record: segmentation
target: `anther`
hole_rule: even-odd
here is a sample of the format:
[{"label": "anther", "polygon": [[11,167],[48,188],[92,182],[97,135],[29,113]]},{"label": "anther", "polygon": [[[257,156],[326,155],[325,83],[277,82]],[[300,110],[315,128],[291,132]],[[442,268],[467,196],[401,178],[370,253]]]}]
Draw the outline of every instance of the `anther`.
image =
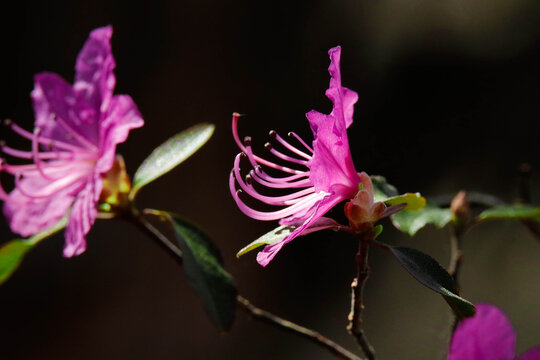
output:
[{"label": "anther", "polygon": [[252,142],[252,140],[250,136],[246,136],[244,139],[244,145],[247,146],[251,146]]},{"label": "anther", "polygon": [[7,143],[3,140],[0,140],[0,148],[3,148],[6,144]]},{"label": "anther", "polygon": [[270,150],[272,149],[272,144],[268,142],[264,145],[265,149]]},{"label": "anther", "polygon": [[277,135],[276,131],[272,130],[269,132],[269,136],[273,139],[275,139]]},{"label": "anther", "polygon": [[247,154],[243,152],[242,152],[240,156],[241,156],[242,160],[243,159],[247,158]]},{"label": "anther", "polygon": [[253,179],[251,175],[249,175],[249,174],[245,176],[245,182],[249,185],[251,185],[253,183]]},{"label": "anther", "polygon": [[10,119],[4,119],[3,124],[6,126],[11,126],[13,123],[14,122]]},{"label": "anther", "polygon": [[292,132],[288,132],[287,136],[289,137],[293,137],[293,136]]}]

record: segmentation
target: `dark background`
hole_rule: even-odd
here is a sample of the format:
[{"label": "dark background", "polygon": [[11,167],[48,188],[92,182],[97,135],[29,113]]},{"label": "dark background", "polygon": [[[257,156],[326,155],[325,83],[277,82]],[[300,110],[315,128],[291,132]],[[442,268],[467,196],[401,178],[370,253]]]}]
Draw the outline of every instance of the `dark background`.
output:
[{"label": "dark background", "polygon": [[[426,196],[466,189],[492,193],[509,202],[518,196],[518,164],[528,162],[533,166],[532,201],[540,204],[539,156],[540,4],[535,0],[491,1],[350,0],[337,2],[181,1],[16,2],[15,9],[0,8],[1,80],[0,117],[8,117],[30,130],[34,119],[29,96],[35,73],[48,70],[72,80],[75,59],[91,29],[108,24],[114,25],[113,50],[117,63],[117,92],[132,95],[146,121],[144,128],[132,132],[127,142],[119,146],[131,174],[155,146],[186,127],[202,121],[216,123],[216,133],[208,145],[176,170],[142,190],[138,205],[176,211],[203,226],[222,250],[228,269],[236,279],[241,292],[258,306],[320,331],[352,350],[356,346],[345,330],[356,243],[344,234],[322,232],[298,239],[288,245],[266,269],[259,266],[251,254],[236,260],[236,251],[276,225],[252,220],[239,212],[229,194],[227,179],[237,150],[230,133],[230,115],[234,110],[247,115],[240,122],[241,135],[251,135],[261,151],[269,130],[295,131],[307,139],[312,139],[304,113],[312,109],[329,112],[332,104],[323,96],[329,80],[327,49],[342,45],[342,83],[360,94],[349,136],[356,169],[384,175],[402,191],[420,191]],[[326,351],[304,340],[250,320],[241,312],[228,336],[217,334],[177,264],[134,227],[122,222],[98,221],[88,236],[88,251],[75,259],[62,259],[63,236],[48,239],[27,256],[19,271],[0,290],[0,358],[7,359],[332,359]],[[462,283],[464,296],[474,302],[491,302],[504,309],[518,334],[518,353],[540,342],[539,242],[516,222],[496,222],[478,226],[465,237]],[[370,260],[373,272],[366,289],[365,328],[381,359],[445,359],[450,315],[443,300],[414,281],[390,256],[374,249]],[[447,265],[449,251],[447,230],[426,229],[410,240],[385,223],[384,241],[421,249]],[[1,242],[13,238],[5,222],[0,222]],[[2,129],[10,144],[24,144]],[[341,206],[333,214],[342,217]]]}]

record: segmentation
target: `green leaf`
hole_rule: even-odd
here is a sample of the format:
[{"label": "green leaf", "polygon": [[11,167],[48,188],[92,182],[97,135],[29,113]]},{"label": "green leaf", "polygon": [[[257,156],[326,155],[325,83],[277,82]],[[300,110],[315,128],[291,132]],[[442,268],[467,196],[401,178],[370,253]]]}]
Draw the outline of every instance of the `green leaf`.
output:
[{"label": "green leaf", "polygon": [[215,126],[211,124],[202,123],[193,126],[183,131],[172,137],[152,151],[152,152],[142,163],[134,175],[133,186],[129,196],[133,200],[136,194],[141,188],[168,172],[187,159],[208,141],[214,132]]},{"label": "green leaf", "polygon": [[293,232],[296,227],[289,225],[282,225],[271,231],[265,234],[254,241],[240,250],[236,256],[239,257],[255,249],[264,245],[268,245],[276,243],[282,240]]},{"label": "green leaf", "polygon": [[373,183],[374,195],[374,202],[384,201],[388,199],[399,195],[398,191],[393,185],[389,184],[383,176],[375,175],[369,177]]},{"label": "green leaf", "polygon": [[25,239],[16,239],[9,241],[1,246],[0,247],[0,285],[9,279],[12,274],[16,271],[27,252],[42,240],[50,236],[64,228],[67,222],[67,217],[63,217],[56,225],[49,229],[40,233],[36,234],[29,238]]},{"label": "green leaf", "polygon": [[442,295],[459,319],[475,315],[475,308],[473,304],[459,296],[459,291],[457,285],[453,279],[448,273],[437,261],[428,255],[414,249],[403,247],[395,247],[384,244],[384,248],[388,248],[404,268],[419,282],[430,289]]},{"label": "green leaf", "polygon": [[487,209],[478,215],[478,220],[482,221],[492,219],[511,219],[528,220],[532,220],[540,222],[540,207],[535,207],[527,205],[502,205]]},{"label": "green leaf", "polygon": [[418,231],[427,225],[432,224],[440,228],[442,228],[448,224],[452,219],[452,213],[450,209],[439,208],[428,203],[424,208],[416,211],[399,212],[391,216],[392,222],[397,229],[412,236]]},{"label": "green leaf", "polygon": [[370,177],[373,184],[374,198],[374,202],[383,202],[389,205],[407,204],[405,211],[415,211],[423,208],[426,204],[426,200],[418,193],[407,193],[400,195],[395,187],[387,182],[385,178],[379,175],[375,175]]},{"label": "green leaf", "polygon": [[153,210],[144,213],[160,217],[172,226],[178,244],[183,253],[183,261],[186,277],[202,300],[207,313],[219,330],[223,332],[229,330],[233,323],[236,307],[237,290],[232,276],[223,268],[223,263],[219,251],[208,236],[200,229],[191,223],[175,215],[165,212]]},{"label": "green leaf", "polygon": [[387,205],[392,205],[407,204],[407,206],[402,210],[407,211],[417,211],[425,207],[426,203],[426,199],[418,193],[407,193],[405,194],[396,196],[389,198],[384,201]]}]

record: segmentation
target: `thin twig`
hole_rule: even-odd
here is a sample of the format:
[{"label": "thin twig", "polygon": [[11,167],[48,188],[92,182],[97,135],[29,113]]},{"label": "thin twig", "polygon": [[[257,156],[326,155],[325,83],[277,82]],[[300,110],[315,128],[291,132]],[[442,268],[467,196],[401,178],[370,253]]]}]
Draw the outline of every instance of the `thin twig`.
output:
[{"label": "thin twig", "polygon": [[461,249],[462,232],[457,229],[456,226],[452,224],[451,228],[450,243],[450,260],[447,271],[453,278],[457,285],[458,283],[458,278],[463,258],[463,253]]},{"label": "thin twig", "polygon": [[362,313],[364,308],[363,299],[363,290],[370,273],[370,269],[368,263],[369,241],[373,239],[370,231],[360,236],[359,243],[359,249],[356,255],[357,271],[357,276],[353,280],[351,284],[351,310],[348,317],[349,322],[347,328],[348,331],[353,335],[365,354],[368,360],[375,360],[375,353],[374,349],[369,342],[366,337],[362,327]]},{"label": "thin twig", "polygon": [[[287,332],[293,333],[325,348],[335,355],[346,360],[362,360],[362,359],[319,333],[315,331],[301,326],[277,316],[265,310],[259,308],[250,303],[251,302],[247,299],[238,294],[237,299],[237,307],[246,312],[253,318],[276,327]],[[129,219],[153,239],[172,256],[181,265],[183,261],[183,255],[180,249],[176,246],[162,233],[134,208],[130,214]]]},{"label": "thin twig", "polygon": [[301,326],[279,317],[267,311],[261,309],[255,306],[248,300],[239,295],[237,298],[238,307],[247,313],[253,318],[278,328],[285,331],[293,333],[327,348],[332,353],[343,359],[354,360],[360,360],[362,359],[350,352],[334,342],[315,331]]}]

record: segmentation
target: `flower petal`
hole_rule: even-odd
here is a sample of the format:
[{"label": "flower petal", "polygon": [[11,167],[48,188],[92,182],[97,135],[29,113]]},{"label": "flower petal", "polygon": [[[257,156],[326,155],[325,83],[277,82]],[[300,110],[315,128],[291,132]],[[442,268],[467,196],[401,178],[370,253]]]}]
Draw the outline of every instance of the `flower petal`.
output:
[{"label": "flower petal", "polygon": [[90,107],[96,111],[96,113],[105,112],[109,105],[115,85],[116,80],[113,71],[115,67],[115,61],[112,54],[110,41],[113,31],[111,26],[106,26],[92,31],[77,58],[74,88],[78,95],[84,99]]},{"label": "flower petal", "polygon": [[[38,233],[47,229],[54,225],[66,214],[74,199],[74,193],[81,184],[75,184],[62,190],[51,197],[31,200],[26,196],[22,194],[20,190],[15,189],[9,194],[9,198],[5,201],[3,209],[12,231],[26,237]],[[21,185],[29,189],[39,189],[51,183],[43,178],[21,179]]]},{"label": "flower petal", "polygon": [[35,126],[41,129],[41,134],[45,137],[71,144],[81,148],[90,148],[97,149],[99,135],[97,117],[76,95],[72,87],[62,78],[56,74],[50,73],[41,73],[36,75],[34,79],[35,83],[34,89],[31,94],[35,115]]},{"label": "flower petal", "polygon": [[353,163],[348,143],[347,128],[352,123],[353,107],[358,98],[357,93],[341,86],[341,77],[339,67],[341,48],[337,47],[329,51],[331,62],[329,69],[331,75],[330,86],[326,93],[327,97],[333,102],[333,110],[328,116],[313,110],[306,114],[314,135],[313,147],[314,155],[307,165],[310,169],[310,179],[315,187],[316,191],[337,192],[346,197],[351,198],[355,193],[360,180]]},{"label": "flower petal", "polygon": [[495,306],[487,304],[478,304],[476,307],[476,316],[463,320],[456,329],[452,339],[448,360],[512,360],[514,357],[514,350],[516,337],[510,323],[503,313]]},{"label": "flower petal", "polygon": [[143,126],[144,122],[140,113],[137,107],[129,95],[116,95],[111,100],[110,105],[105,116],[100,125],[101,142],[100,147],[101,152],[100,157],[96,166],[96,171],[100,173],[106,172],[112,167],[115,157],[116,145],[123,142],[127,139],[130,129],[137,128]]},{"label": "flower petal", "polygon": [[529,350],[525,353],[516,359],[517,360],[540,360],[540,346],[534,348]]},{"label": "flower petal", "polygon": [[317,227],[318,221],[322,216],[338,203],[344,199],[336,196],[330,196],[323,199],[316,204],[313,205],[311,215],[297,228],[289,235],[279,242],[266,246],[262,251],[257,254],[257,261],[260,265],[265,266],[270,262],[281,249],[283,246],[297,237],[308,233],[333,227],[334,226],[321,227],[315,230],[309,231],[310,226]]},{"label": "flower petal", "polygon": [[85,237],[94,223],[97,216],[97,204],[103,185],[99,175],[96,174],[88,180],[84,189],[78,193],[72,208],[71,214],[66,228],[65,239],[66,240],[63,253],[65,257],[71,257],[75,255],[79,255],[86,250],[86,241]]}]

